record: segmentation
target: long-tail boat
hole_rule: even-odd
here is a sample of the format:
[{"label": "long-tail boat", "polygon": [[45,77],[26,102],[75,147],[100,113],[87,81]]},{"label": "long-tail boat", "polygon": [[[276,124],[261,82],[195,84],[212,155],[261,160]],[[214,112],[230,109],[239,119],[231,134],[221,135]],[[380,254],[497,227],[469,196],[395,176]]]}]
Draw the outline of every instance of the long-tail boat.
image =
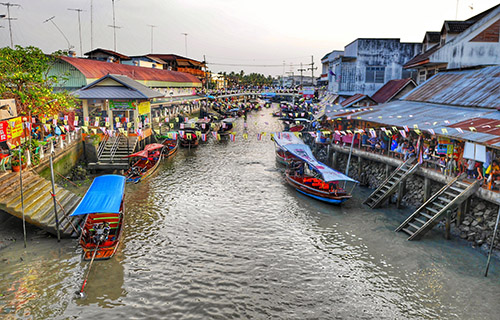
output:
[{"label": "long-tail boat", "polygon": [[162,144],[165,146],[162,150],[163,158],[167,158],[171,157],[178,152],[179,141],[177,132],[170,132],[166,135],[161,137],[163,139]]},{"label": "long-tail boat", "polygon": [[127,183],[128,182],[132,182],[137,183],[153,174],[158,167],[162,156],[162,150],[165,146],[162,144],[156,143],[146,145],[144,150],[135,153],[127,156],[129,158],[136,157],[140,159],[133,164],[125,173]]},{"label": "long-tail boat", "polygon": [[234,127],[234,123],[236,120],[236,118],[226,118],[221,121],[220,126],[218,130],[218,134],[222,135],[220,136],[225,136],[229,135],[232,131]]},{"label": "long-tail boat", "polygon": [[289,160],[295,159],[297,158],[287,151],[282,146],[289,144],[303,144],[305,143],[292,132],[279,132],[274,134],[273,139],[275,143],[276,149],[275,147],[276,155],[276,161],[281,164],[286,166]]},{"label": "long-tail boat", "polygon": [[115,253],[119,245],[123,227],[124,215],[124,199],[125,177],[118,175],[106,175],[95,178],[93,182],[78,206],[70,216],[84,215],[88,215],[81,226],[82,232],[80,236],[79,243],[83,250],[83,260],[91,260],[93,256],[95,260],[102,260],[111,258]]},{"label": "long-tail boat", "polygon": [[199,136],[196,132],[198,130],[191,128],[190,128],[179,131],[179,134],[180,146],[186,148],[194,148],[198,146],[200,137]]},{"label": "long-tail boat", "polygon": [[[286,181],[299,192],[304,194],[310,197],[327,203],[338,204],[345,202],[352,197],[351,193],[358,182],[355,180],[329,167],[315,159],[310,148],[304,144],[289,144],[282,147],[298,159],[289,160],[289,168],[286,172]],[[346,191],[346,185],[351,185],[351,191]]]}]

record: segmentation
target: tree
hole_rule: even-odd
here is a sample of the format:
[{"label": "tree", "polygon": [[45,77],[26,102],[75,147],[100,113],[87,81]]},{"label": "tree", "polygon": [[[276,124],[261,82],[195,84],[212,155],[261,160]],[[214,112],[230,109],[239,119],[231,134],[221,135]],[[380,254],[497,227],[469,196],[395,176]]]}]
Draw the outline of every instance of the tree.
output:
[{"label": "tree", "polygon": [[72,96],[67,92],[54,92],[53,87],[61,80],[55,76],[48,76],[48,71],[55,59],[63,53],[59,52],[50,55],[46,55],[38,48],[30,46],[24,48],[20,46],[16,46],[16,48],[5,47],[0,49],[0,97],[6,98],[15,99],[19,114],[26,114],[30,113],[35,116],[44,115],[51,116],[75,107],[76,103],[76,98]]}]

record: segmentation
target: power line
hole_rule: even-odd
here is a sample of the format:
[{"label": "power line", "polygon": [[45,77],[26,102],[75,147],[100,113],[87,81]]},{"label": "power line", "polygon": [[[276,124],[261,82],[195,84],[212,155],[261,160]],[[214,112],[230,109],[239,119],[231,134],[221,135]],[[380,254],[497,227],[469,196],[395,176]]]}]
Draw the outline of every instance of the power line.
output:
[{"label": "power line", "polygon": [[153,28],[154,28],[158,27],[156,25],[152,25],[148,24],[147,27],[148,25],[151,29],[151,53],[153,53]]},{"label": "power line", "polygon": [[63,36],[67,42],[68,46],[68,51],[72,49],[73,47],[70,43],[68,39],[61,29],[57,26],[57,24],[52,20],[56,17],[54,16],[53,16],[42,22],[45,23],[46,23],[50,21],[57,29]]},{"label": "power line", "polygon": [[[208,63],[207,61],[207,64],[211,65],[228,66],[247,67],[283,67],[283,64],[278,65],[268,64],[270,65],[261,64],[263,65],[257,64],[238,64],[220,63]],[[291,64],[288,66],[297,67],[295,66],[300,66],[300,64]]]}]

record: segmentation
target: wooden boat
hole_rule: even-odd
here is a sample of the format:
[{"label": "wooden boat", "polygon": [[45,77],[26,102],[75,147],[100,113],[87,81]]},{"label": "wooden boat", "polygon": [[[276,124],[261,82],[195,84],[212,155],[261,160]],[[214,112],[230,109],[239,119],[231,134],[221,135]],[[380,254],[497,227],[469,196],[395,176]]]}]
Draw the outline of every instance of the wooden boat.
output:
[{"label": "wooden boat", "polygon": [[[311,149],[305,144],[289,144],[283,146],[284,150],[288,151],[298,159],[289,160],[289,168],[286,173],[286,181],[299,192],[304,194],[312,198],[328,203],[335,204],[339,204],[344,202],[352,197],[351,193],[358,182],[341,173],[330,168],[324,164],[316,160],[312,153]],[[351,185],[351,192],[346,191],[345,188],[347,184]]]},{"label": "wooden boat", "polygon": [[222,136],[226,136],[230,134],[234,128],[234,123],[236,120],[236,118],[227,118],[222,120],[220,126],[218,130],[218,134],[219,134]]},{"label": "wooden boat", "polygon": [[196,130],[194,129],[185,129],[184,131],[180,131],[179,134],[180,146],[186,148],[194,148],[198,146],[200,137],[196,134]]},{"label": "wooden boat", "polygon": [[162,150],[165,146],[163,144],[153,143],[146,146],[144,150],[137,152],[126,157],[136,157],[141,158],[134,163],[132,167],[125,172],[126,182],[132,182],[137,183],[153,174],[158,167],[162,156]]},{"label": "wooden boat", "polygon": [[164,145],[164,149],[163,147],[162,152],[163,158],[168,158],[172,156],[177,153],[179,144],[179,139],[175,138],[176,139],[170,138],[165,138],[162,143]]},{"label": "wooden boat", "polygon": [[83,250],[83,260],[91,260],[94,255],[96,260],[103,260],[111,258],[115,253],[119,245],[123,228],[124,214],[124,199],[125,177],[118,175],[105,175],[96,178],[71,216],[84,215],[88,215],[81,227],[82,232],[80,236],[79,243]]}]

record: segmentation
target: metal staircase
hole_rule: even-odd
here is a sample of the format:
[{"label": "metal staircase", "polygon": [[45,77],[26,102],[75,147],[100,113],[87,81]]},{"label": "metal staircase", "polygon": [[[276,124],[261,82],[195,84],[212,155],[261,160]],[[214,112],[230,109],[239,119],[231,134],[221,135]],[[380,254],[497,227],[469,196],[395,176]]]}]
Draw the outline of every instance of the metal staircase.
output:
[{"label": "metal staircase", "polygon": [[[23,190],[24,210],[26,222],[37,226],[54,235],[57,233],[53,199],[51,195],[52,191],[51,183],[31,170],[23,171]],[[65,216],[64,210],[69,215],[79,203],[81,197],[67,190],[56,185],[55,190],[56,198],[64,208],[63,211],[59,205],[57,207],[59,222],[59,228],[61,237],[77,236],[73,226],[77,228],[82,217],[69,217]],[[20,185],[19,173],[9,173],[0,177],[0,188],[2,192],[0,195],[0,209],[18,218],[22,219],[22,215]]]},{"label": "metal staircase", "polygon": [[394,170],[390,176],[363,202],[371,208],[375,208],[381,205],[390,195],[396,191],[399,184],[415,171],[418,168],[419,164],[418,162],[414,164],[415,158],[411,157]]},{"label": "metal staircase", "polygon": [[407,240],[417,240],[433,227],[446,212],[455,208],[478,190],[480,186],[480,181],[476,180],[470,184],[462,181],[466,174],[462,174],[443,187],[403,222],[395,231],[403,231],[410,236]]},{"label": "metal staircase", "polygon": [[119,170],[121,169],[126,170],[129,166],[129,159],[124,157],[130,154],[135,150],[138,139],[138,136],[133,136],[127,137],[121,134],[105,139],[100,143],[97,154],[98,158],[97,163],[89,163],[89,167],[92,169],[115,169]]}]

